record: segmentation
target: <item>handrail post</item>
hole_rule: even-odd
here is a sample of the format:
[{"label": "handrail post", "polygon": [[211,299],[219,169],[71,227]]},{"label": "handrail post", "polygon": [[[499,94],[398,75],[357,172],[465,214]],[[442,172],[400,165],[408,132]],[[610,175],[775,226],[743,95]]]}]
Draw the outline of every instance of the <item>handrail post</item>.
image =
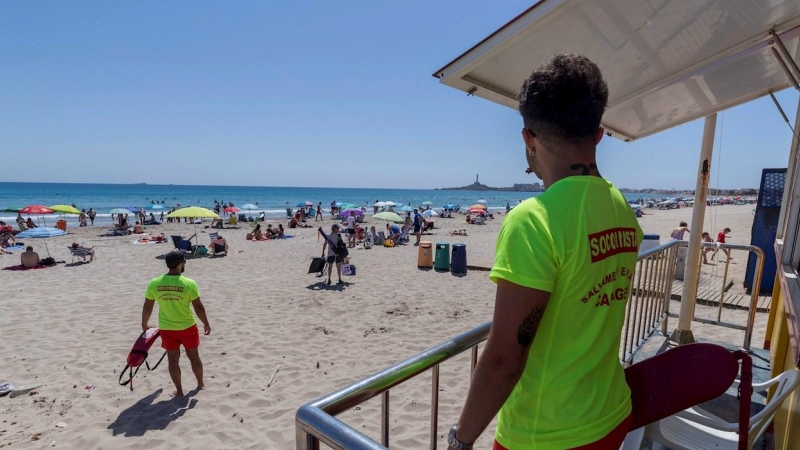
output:
[{"label": "handrail post", "polygon": [[440,366],[437,364],[432,368],[431,393],[431,401],[430,448],[432,450],[436,450],[437,446],[438,422],[438,410],[439,388],[439,370]]},{"label": "handrail post", "polygon": [[389,396],[390,390],[385,390],[382,395],[381,412],[381,441],[382,445],[388,448],[389,446],[389,416],[390,400]]},{"label": "handrail post", "polygon": [[724,296],[726,289],[727,280],[730,262],[730,253],[733,250],[729,250],[727,254],[726,262],[720,294],[718,310],[718,316],[717,321],[721,321],[722,309],[723,311]]},{"label": "handrail post", "polygon": [[764,257],[763,250],[756,246],[752,246],[752,251],[756,253],[756,269],[753,284],[751,288],[751,304],[748,312],[748,316],[743,347],[745,351],[750,351],[751,342],[755,321],[755,317],[761,281],[763,273]]}]

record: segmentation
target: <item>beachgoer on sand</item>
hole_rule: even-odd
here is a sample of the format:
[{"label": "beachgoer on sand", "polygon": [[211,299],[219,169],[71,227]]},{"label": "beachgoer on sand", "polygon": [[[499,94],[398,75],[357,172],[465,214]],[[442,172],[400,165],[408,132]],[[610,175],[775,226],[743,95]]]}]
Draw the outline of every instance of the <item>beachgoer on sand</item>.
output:
[{"label": "beachgoer on sand", "polygon": [[32,246],[27,246],[26,251],[21,254],[21,263],[24,267],[29,268],[37,267],[41,263],[40,258],[38,253],[34,252]]},{"label": "beachgoer on sand", "polygon": [[167,353],[170,377],[176,389],[175,397],[184,396],[179,362],[181,344],[184,348],[186,355],[190,361],[192,370],[196,378],[198,391],[204,389],[203,366],[199,353],[200,337],[195,318],[191,311],[192,307],[203,325],[205,335],[210,335],[211,329],[204,306],[201,301],[198,287],[195,281],[182,275],[185,270],[186,260],[182,252],[169,252],[166,257],[168,273],[155,278],[150,281],[147,288],[142,313],[142,330],[146,331],[149,327],[148,323],[155,303],[159,304],[158,325],[160,331],[162,346]]},{"label": "beachgoer on sand", "polygon": [[328,277],[327,284],[330,285],[333,266],[336,266],[338,278],[338,284],[342,284],[341,275],[341,265],[343,258],[339,250],[341,245],[340,242],[343,242],[339,232],[339,224],[332,224],[331,231],[324,240],[322,252],[322,257],[325,258],[328,265]]},{"label": "beachgoer on sand", "polygon": [[348,246],[351,248],[355,247],[356,243],[356,222],[355,211],[350,211],[349,215],[346,219],[348,239]]},{"label": "beachgoer on sand", "polygon": [[688,225],[685,221],[681,221],[677,227],[671,232],[670,237],[675,240],[683,240],[685,232],[690,232]]},{"label": "beachgoer on sand", "polygon": [[87,215],[88,215],[88,217],[92,226],[94,225],[94,220],[96,216],[96,212],[92,209],[94,208],[90,208]]},{"label": "beachgoer on sand", "polygon": [[[704,247],[702,247],[701,252],[702,250],[702,255],[703,263],[706,264],[710,264],[707,260],[707,253],[712,252],[714,252],[714,248]],[[707,243],[713,243],[713,241],[710,236],[711,235],[707,232],[703,232],[701,236],[702,238],[702,242]]]},{"label": "beachgoer on sand", "polygon": [[[722,244],[726,243],[726,239],[728,235],[731,231],[731,229],[726,227],[726,228],[718,233],[716,241],[718,244]],[[730,254],[730,249],[724,248],[722,250],[726,255],[728,260],[733,259],[733,258]],[[716,247],[710,259],[713,261],[717,254],[719,250],[719,246]]]},{"label": "beachgoer on sand", "polygon": [[494,266],[489,276],[497,285],[493,322],[486,346],[478,361],[463,412],[449,434],[450,449],[468,449],[497,415],[494,449],[542,448],[565,449],[592,444],[591,448],[620,448],[631,422],[631,394],[618,355],[625,310],[642,232],[622,193],[600,175],[596,161],[596,147],[604,133],[601,121],[609,93],[598,67],[584,56],[560,53],[532,73],[521,88],[519,108],[524,124],[522,135],[525,145],[528,170],[544,181],[545,191],[538,196],[524,201],[508,213],[499,234]]},{"label": "beachgoer on sand", "polygon": [[418,209],[414,209],[413,227],[413,231],[416,238],[415,246],[419,246],[421,237],[422,228],[424,220],[421,214],[419,213]]}]

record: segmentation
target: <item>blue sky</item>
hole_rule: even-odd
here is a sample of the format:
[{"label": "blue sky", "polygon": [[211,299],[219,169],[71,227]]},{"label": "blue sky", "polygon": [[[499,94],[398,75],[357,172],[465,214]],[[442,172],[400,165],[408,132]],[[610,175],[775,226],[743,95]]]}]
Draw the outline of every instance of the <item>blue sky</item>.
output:
[{"label": "blue sky", "polygon": [[[517,112],[441,85],[430,74],[528,7],[532,0],[395,2],[355,1],[339,2],[281,1],[2,2],[0,13],[0,153],[13,156],[14,170],[4,169],[1,181],[101,182],[124,183],[425,188],[465,185],[479,172],[483,183],[498,186],[538,181],[526,174]],[[717,123],[725,122],[717,146],[712,188],[757,187],[763,167],[786,167],[791,134],[768,97],[725,112]],[[598,149],[601,172],[620,187],[693,188],[703,122],[697,121],[630,144],[606,138]],[[793,89],[777,95],[793,119],[799,95]]]}]

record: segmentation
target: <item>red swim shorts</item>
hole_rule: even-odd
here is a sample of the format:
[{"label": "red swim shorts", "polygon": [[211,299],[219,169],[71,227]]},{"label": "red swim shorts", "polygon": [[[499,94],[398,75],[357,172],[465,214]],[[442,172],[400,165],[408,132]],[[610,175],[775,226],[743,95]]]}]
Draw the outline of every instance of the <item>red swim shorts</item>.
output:
[{"label": "red swim shorts", "polygon": [[[574,448],[573,450],[615,450],[619,449],[626,437],[632,420],[632,416],[629,416],[607,435],[598,441],[582,446]],[[494,443],[493,450],[508,450],[496,441]]]},{"label": "red swim shorts", "polygon": [[187,349],[193,349],[199,347],[200,341],[198,326],[196,324],[184,330],[160,330],[161,344],[163,349],[168,350],[176,350],[182,345]]}]

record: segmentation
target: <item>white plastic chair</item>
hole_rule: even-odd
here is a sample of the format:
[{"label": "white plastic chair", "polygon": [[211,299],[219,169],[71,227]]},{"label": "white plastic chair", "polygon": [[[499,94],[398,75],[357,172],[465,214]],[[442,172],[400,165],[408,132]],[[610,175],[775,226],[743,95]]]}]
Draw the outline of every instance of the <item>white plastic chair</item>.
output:
[{"label": "white plastic chair", "polygon": [[[699,408],[690,408],[646,427],[644,437],[653,441],[653,450],[660,450],[668,447],[677,450],[691,450],[710,449],[719,450],[728,449],[737,450],[739,423],[730,423]],[[781,404],[800,384],[800,375],[796,370],[790,370],[766,382],[753,384],[753,392],[762,392],[777,384],[775,393],[764,409],[750,418],[748,440],[748,448],[752,448],[754,442],[758,440],[771,422]],[[733,386],[738,387],[738,379]]]}]

